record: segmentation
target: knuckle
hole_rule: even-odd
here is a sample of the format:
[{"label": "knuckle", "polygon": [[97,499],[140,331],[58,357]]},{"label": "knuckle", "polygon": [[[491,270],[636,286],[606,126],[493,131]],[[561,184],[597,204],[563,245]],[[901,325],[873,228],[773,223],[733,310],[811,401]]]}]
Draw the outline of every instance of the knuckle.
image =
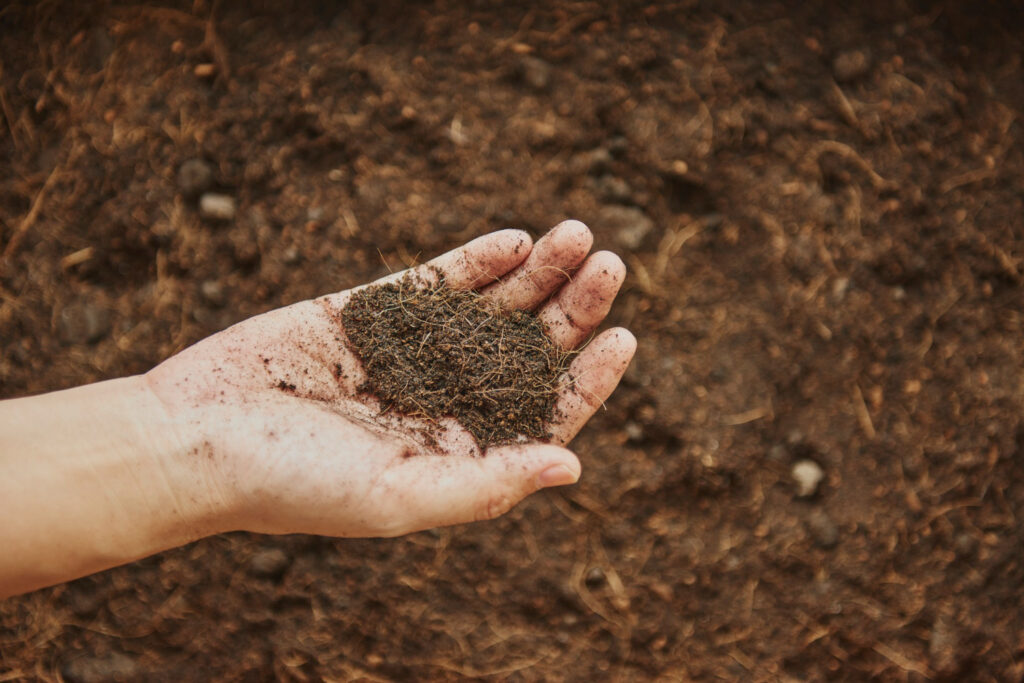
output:
[{"label": "knuckle", "polygon": [[515,502],[511,497],[506,494],[502,494],[489,497],[478,510],[476,518],[477,521],[493,520],[509,511]]}]

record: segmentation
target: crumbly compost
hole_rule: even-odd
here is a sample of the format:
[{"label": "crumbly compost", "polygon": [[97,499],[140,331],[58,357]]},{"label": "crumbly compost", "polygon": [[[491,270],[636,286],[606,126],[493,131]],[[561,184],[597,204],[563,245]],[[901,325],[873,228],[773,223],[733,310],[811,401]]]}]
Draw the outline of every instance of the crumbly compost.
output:
[{"label": "crumbly compost", "polygon": [[384,409],[431,420],[453,416],[475,437],[481,448],[526,439],[549,438],[549,427],[554,419],[559,379],[567,369],[571,354],[557,347],[547,335],[542,323],[532,313],[503,309],[475,292],[451,289],[440,276],[437,284],[424,284],[408,276],[397,282],[371,286],[354,293],[341,313],[351,347],[363,363],[368,379],[359,389],[378,397]]}]

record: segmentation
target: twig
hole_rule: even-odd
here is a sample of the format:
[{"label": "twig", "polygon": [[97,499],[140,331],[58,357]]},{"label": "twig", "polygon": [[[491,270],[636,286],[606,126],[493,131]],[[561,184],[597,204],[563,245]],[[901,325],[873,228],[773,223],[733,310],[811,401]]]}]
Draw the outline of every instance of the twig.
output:
[{"label": "twig", "polygon": [[827,152],[831,152],[854,162],[868,177],[876,189],[884,189],[890,187],[890,183],[875,171],[873,167],[855,150],[850,146],[836,140],[821,140],[813,146],[807,156],[810,162],[816,164],[821,155]]},{"label": "twig", "polygon": [[37,219],[47,195],[59,177],[62,167],[59,163],[53,169],[40,189],[35,196],[29,211],[20,223],[4,249],[3,254],[4,261],[9,260],[15,253],[23,240],[25,235]]},{"label": "twig", "polygon": [[854,406],[857,417],[862,428],[869,440],[874,440],[876,436],[876,432],[871,417],[864,400],[862,392],[858,384],[854,383]]},{"label": "twig", "polygon": [[20,144],[14,126],[15,120],[7,101],[5,89],[2,84],[2,79],[4,70],[2,62],[0,65],[0,106],[11,135],[12,142],[16,150],[20,150]]}]

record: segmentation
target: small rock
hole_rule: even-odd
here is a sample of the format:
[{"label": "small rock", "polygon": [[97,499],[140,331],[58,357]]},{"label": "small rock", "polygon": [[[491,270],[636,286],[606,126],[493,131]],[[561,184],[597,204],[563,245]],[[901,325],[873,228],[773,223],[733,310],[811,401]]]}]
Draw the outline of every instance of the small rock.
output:
[{"label": "small rock", "polygon": [[839,530],[836,524],[827,513],[820,509],[816,509],[811,511],[807,524],[808,531],[815,542],[820,548],[829,549],[835,547],[839,539]]},{"label": "small rock", "polygon": [[293,265],[299,262],[301,258],[301,254],[297,248],[292,246],[284,250],[282,257],[283,262],[288,265]]},{"label": "small rock", "polygon": [[833,62],[833,73],[837,81],[842,82],[847,82],[855,80],[865,75],[871,67],[871,61],[867,52],[860,50],[851,50],[843,52],[836,56]]},{"label": "small rock", "polygon": [[625,202],[632,196],[632,189],[626,181],[616,176],[608,175],[603,175],[596,182],[596,189],[604,200],[616,202]]},{"label": "small rock", "polygon": [[824,473],[821,467],[814,460],[801,460],[794,464],[791,471],[791,475],[797,485],[797,497],[809,497],[815,494],[819,485],[824,477]]},{"label": "small rock", "polygon": [[135,660],[122,653],[113,652],[104,657],[78,657],[65,664],[62,668],[62,674],[69,683],[97,683],[111,681],[126,681],[139,679],[140,670]]},{"label": "small rock", "polygon": [[967,532],[960,532],[954,538],[954,550],[957,556],[961,558],[966,558],[972,556],[976,551],[978,546],[978,542],[974,535]]},{"label": "small rock", "polygon": [[282,550],[277,548],[269,548],[260,551],[253,555],[250,561],[250,572],[255,576],[267,578],[275,578],[281,576],[291,563],[290,557]]},{"label": "small rock", "polygon": [[593,587],[602,584],[605,579],[605,574],[601,568],[596,566],[588,570],[585,578],[585,582],[588,586]]},{"label": "small rock", "polygon": [[61,338],[66,344],[94,344],[108,335],[112,328],[112,322],[110,310],[90,300],[80,299],[70,303],[61,310],[58,319],[58,331]]},{"label": "small rock", "polygon": [[643,427],[636,422],[631,420],[630,420],[625,423],[624,428],[627,438],[631,441],[637,442],[642,440],[644,436],[644,432]]},{"label": "small rock", "polygon": [[206,280],[201,285],[200,290],[203,297],[209,304],[215,307],[222,307],[226,302],[226,296],[224,288],[220,282],[215,280]]},{"label": "small rock", "polygon": [[549,64],[541,59],[530,56],[525,56],[520,63],[520,74],[524,82],[533,89],[538,91],[542,91],[546,89],[550,83],[551,72],[551,68]]},{"label": "small rock", "polygon": [[233,220],[236,214],[236,204],[233,197],[226,195],[211,193],[206,193],[201,196],[199,204],[199,211],[202,218],[212,221],[223,221],[225,222]]},{"label": "small rock", "polygon": [[846,296],[850,288],[850,279],[846,277],[839,277],[833,282],[832,291],[833,297],[838,301],[842,301]]},{"label": "small rock", "polygon": [[582,152],[574,156],[570,165],[570,170],[574,175],[595,174],[599,174],[605,171],[612,161],[612,156],[608,149],[601,147],[584,152]]},{"label": "small rock", "polygon": [[654,227],[653,221],[637,208],[622,206],[607,206],[600,211],[596,223],[605,230],[614,233],[619,244],[627,250],[636,250],[641,246],[644,240]]},{"label": "small rock", "polygon": [[180,191],[185,195],[189,197],[197,196],[212,187],[214,176],[212,167],[204,160],[196,158],[185,161],[179,168],[177,176],[177,181]]}]

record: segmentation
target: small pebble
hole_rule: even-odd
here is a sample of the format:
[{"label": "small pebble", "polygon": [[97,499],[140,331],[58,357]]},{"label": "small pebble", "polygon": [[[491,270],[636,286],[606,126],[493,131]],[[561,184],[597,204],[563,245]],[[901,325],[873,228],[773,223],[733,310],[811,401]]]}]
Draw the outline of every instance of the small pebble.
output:
[{"label": "small pebble", "polygon": [[189,197],[197,196],[212,187],[214,176],[212,167],[204,160],[196,158],[185,161],[179,168],[177,176],[177,181],[179,189],[183,194]]},{"label": "small pebble", "polygon": [[843,52],[836,56],[833,62],[833,73],[837,81],[842,82],[847,82],[855,80],[865,75],[870,68],[870,57],[865,51],[859,50],[851,50]]},{"label": "small pebble", "polygon": [[233,220],[236,214],[236,204],[234,198],[227,195],[211,193],[206,193],[201,196],[199,204],[199,211],[202,218],[212,221],[223,221],[225,222]]},{"label": "small pebble", "polygon": [[816,509],[811,511],[807,524],[808,531],[815,542],[820,548],[829,549],[835,547],[839,539],[839,530],[836,524],[827,513],[820,509]]},{"label": "small pebble", "polygon": [[961,558],[966,558],[971,556],[976,552],[978,545],[978,541],[972,534],[965,532],[959,532],[954,539],[954,550],[957,556]]},{"label": "small pebble", "polygon": [[600,567],[595,566],[588,570],[585,579],[585,583],[589,586],[593,587],[602,584],[605,579],[605,574]]},{"label": "small pebble", "polygon": [[520,71],[523,81],[531,88],[538,91],[542,91],[546,89],[550,83],[551,67],[544,60],[531,56],[525,56],[520,63]]},{"label": "small pebble", "polygon": [[637,442],[642,440],[644,436],[644,431],[641,425],[634,421],[630,420],[625,423],[624,428],[627,438],[631,441]]},{"label": "small pebble", "polygon": [[641,247],[644,240],[652,231],[655,223],[640,210],[634,207],[618,206],[606,206],[599,212],[596,222],[598,227],[614,234],[619,244],[627,250],[635,250]]},{"label": "small pebble", "polygon": [[632,193],[632,189],[626,181],[616,176],[608,175],[603,175],[596,182],[596,188],[603,199],[615,202],[625,202],[630,199]]},{"label": "small pebble", "polygon": [[287,554],[282,550],[277,548],[269,548],[259,551],[253,555],[250,561],[250,572],[255,576],[267,578],[275,578],[283,574],[290,564],[291,560]]},{"label": "small pebble", "polygon": [[824,477],[824,473],[821,467],[814,461],[805,459],[794,464],[791,471],[791,475],[797,485],[797,497],[809,497],[815,494],[819,485]]},{"label": "small pebble", "polygon": [[203,297],[209,304],[215,307],[222,307],[226,302],[226,297],[224,289],[221,283],[215,280],[206,280],[201,285],[200,290]]},{"label": "small pebble", "polygon": [[283,262],[288,265],[294,265],[300,261],[301,255],[299,251],[296,247],[292,246],[284,250],[282,257]]},{"label": "small pebble", "polygon": [[612,156],[608,149],[600,147],[588,151],[579,153],[574,156],[571,162],[570,167],[571,172],[576,175],[593,174],[599,174],[605,171],[612,161]]},{"label": "small pebble", "polygon": [[108,335],[112,328],[112,320],[110,311],[105,307],[88,300],[81,299],[70,303],[61,310],[58,319],[58,333],[64,342],[70,344],[94,344]]}]

